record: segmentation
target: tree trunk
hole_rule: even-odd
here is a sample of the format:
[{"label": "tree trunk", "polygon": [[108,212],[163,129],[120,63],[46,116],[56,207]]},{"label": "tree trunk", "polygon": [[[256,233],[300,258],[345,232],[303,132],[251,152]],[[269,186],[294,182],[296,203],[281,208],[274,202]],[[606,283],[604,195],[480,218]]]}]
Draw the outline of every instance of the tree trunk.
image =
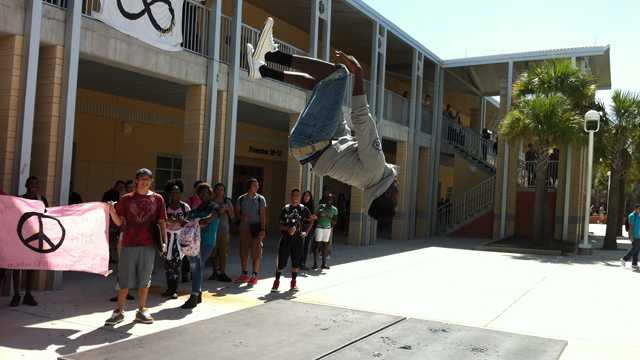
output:
[{"label": "tree trunk", "polygon": [[532,234],[534,243],[548,247],[550,247],[551,243],[550,239],[545,239],[546,230],[546,221],[545,216],[546,212],[546,208],[547,190],[546,192],[547,183],[548,161],[542,160],[536,164],[535,196]]},{"label": "tree trunk", "polygon": [[617,249],[617,227],[619,223],[618,216],[620,212],[620,201],[621,199],[620,192],[624,193],[624,189],[620,189],[621,177],[618,173],[612,170],[611,177],[611,182],[609,198],[610,203],[608,206],[608,212],[606,232],[605,238],[603,244],[603,249],[609,250],[613,250]]},{"label": "tree trunk", "polygon": [[[626,177],[622,176],[620,180],[619,202],[618,210],[618,224],[616,228],[617,230],[617,236],[622,236],[623,232],[622,231],[622,226],[624,225],[624,221],[626,212],[626,208],[627,204],[626,199]],[[607,213],[609,210],[607,207]]]}]

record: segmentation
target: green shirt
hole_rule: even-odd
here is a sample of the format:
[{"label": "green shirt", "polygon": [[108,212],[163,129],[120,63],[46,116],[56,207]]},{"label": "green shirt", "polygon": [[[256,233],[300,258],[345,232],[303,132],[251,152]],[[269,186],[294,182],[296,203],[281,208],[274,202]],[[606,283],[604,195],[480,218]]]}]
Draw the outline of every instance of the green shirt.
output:
[{"label": "green shirt", "polygon": [[336,207],[325,204],[321,204],[317,212],[318,219],[317,222],[317,228],[328,229],[332,229],[332,221],[338,216],[338,211]]}]

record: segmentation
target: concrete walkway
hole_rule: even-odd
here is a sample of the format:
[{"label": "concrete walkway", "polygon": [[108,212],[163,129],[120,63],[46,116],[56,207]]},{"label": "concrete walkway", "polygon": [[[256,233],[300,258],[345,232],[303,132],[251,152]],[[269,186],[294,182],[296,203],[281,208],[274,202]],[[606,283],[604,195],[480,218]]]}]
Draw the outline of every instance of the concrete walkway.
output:
[{"label": "concrete walkway", "polygon": [[[437,239],[430,241],[384,241],[375,246],[360,248],[337,245],[332,260],[332,268],[324,272],[310,272],[299,280],[300,292],[293,294],[284,291],[273,296],[269,291],[273,279],[267,278],[253,288],[212,282],[206,282],[207,292],[203,303],[191,312],[178,309],[187,296],[167,302],[156,294],[162,290],[158,287],[150,298],[151,311],[157,321],[152,325],[133,324],[135,303],[131,303],[124,323],[110,330],[101,327],[114,305],[107,300],[113,293],[113,280],[91,275],[74,273],[65,274],[64,289],[35,294],[40,306],[11,308],[6,305],[0,306],[0,359],[54,359],[58,356],[140,336],[279,299],[338,306],[538,336],[569,340],[569,344],[561,360],[610,359],[637,359],[640,348],[637,338],[640,333],[640,323],[635,312],[640,294],[640,273],[620,268],[618,260],[624,251],[597,251],[591,256],[554,257],[485,252],[472,250],[481,241],[468,239]],[[273,242],[267,247],[263,275],[271,276],[274,260]],[[628,241],[620,241],[620,248],[628,248]],[[236,261],[230,266],[234,275],[238,266]],[[288,278],[280,288],[288,289]],[[601,228],[593,227],[597,236]],[[3,298],[2,303],[7,304],[9,299]]]}]

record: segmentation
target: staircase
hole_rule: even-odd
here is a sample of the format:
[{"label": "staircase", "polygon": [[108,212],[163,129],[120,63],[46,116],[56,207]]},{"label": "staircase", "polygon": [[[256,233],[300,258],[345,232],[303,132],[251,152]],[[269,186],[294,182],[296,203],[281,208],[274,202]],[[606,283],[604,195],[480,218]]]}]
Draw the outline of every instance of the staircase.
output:
[{"label": "staircase", "polygon": [[446,203],[439,206],[437,211],[438,217],[438,233],[444,235],[452,233],[493,209],[495,191],[496,175],[493,176],[471,188],[459,196],[452,199]]},{"label": "staircase", "polygon": [[450,148],[454,150],[458,155],[462,156],[479,168],[494,174],[496,170],[497,146],[496,142],[482,137],[479,133],[472,129],[463,127],[451,119],[446,117],[442,119],[444,123],[442,135],[443,139],[443,144],[448,144]]}]

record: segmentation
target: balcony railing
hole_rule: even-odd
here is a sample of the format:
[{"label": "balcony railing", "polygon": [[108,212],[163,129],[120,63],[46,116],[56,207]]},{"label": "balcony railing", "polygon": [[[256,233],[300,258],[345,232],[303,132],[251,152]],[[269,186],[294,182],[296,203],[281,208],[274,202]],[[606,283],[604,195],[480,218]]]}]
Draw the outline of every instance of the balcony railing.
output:
[{"label": "balcony railing", "polygon": [[385,94],[384,119],[404,126],[408,126],[409,112],[409,102],[407,98],[400,95],[392,91],[385,89]]},{"label": "balcony railing", "polygon": [[[206,57],[210,57],[212,53],[209,48],[210,36],[211,32],[210,21],[211,9],[193,0],[185,0],[184,4],[182,28],[183,32],[183,41],[182,46],[184,50]],[[223,15],[221,18],[220,61],[224,63],[230,63],[231,55],[231,18]],[[241,58],[240,62],[241,68],[247,70],[246,43],[251,43],[256,46],[260,31],[247,25],[242,25],[241,38]],[[105,0],[83,0],[82,12],[85,16],[94,17],[94,12],[99,11],[100,7],[100,2]],[[306,55],[305,52],[291,45],[276,39],[279,49],[283,52],[300,55]],[[47,4],[62,8],[66,8],[68,4],[68,0],[42,0]],[[269,64],[275,68],[282,70],[287,70],[279,64]]]},{"label": "balcony railing", "polygon": [[454,199],[446,201],[438,207],[438,228],[440,235],[452,231],[471,220],[482,212],[490,209],[494,203],[495,185],[495,176],[492,177],[480,183]]},{"label": "balcony railing", "polygon": [[[528,188],[530,189],[535,188],[537,180],[536,171],[536,161],[520,161],[518,169],[518,183],[521,188]],[[547,173],[545,181],[547,188],[557,188],[559,177],[559,160],[549,160],[548,165]]]},{"label": "balcony railing", "polygon": [[443,120],[444,123],[442,136],[446,142],[477,160],[481,161],[495,169],[497,154],[497,147],[496,142],[485,138],[471,128],[465,128],[450,118],[444,115]]}]

